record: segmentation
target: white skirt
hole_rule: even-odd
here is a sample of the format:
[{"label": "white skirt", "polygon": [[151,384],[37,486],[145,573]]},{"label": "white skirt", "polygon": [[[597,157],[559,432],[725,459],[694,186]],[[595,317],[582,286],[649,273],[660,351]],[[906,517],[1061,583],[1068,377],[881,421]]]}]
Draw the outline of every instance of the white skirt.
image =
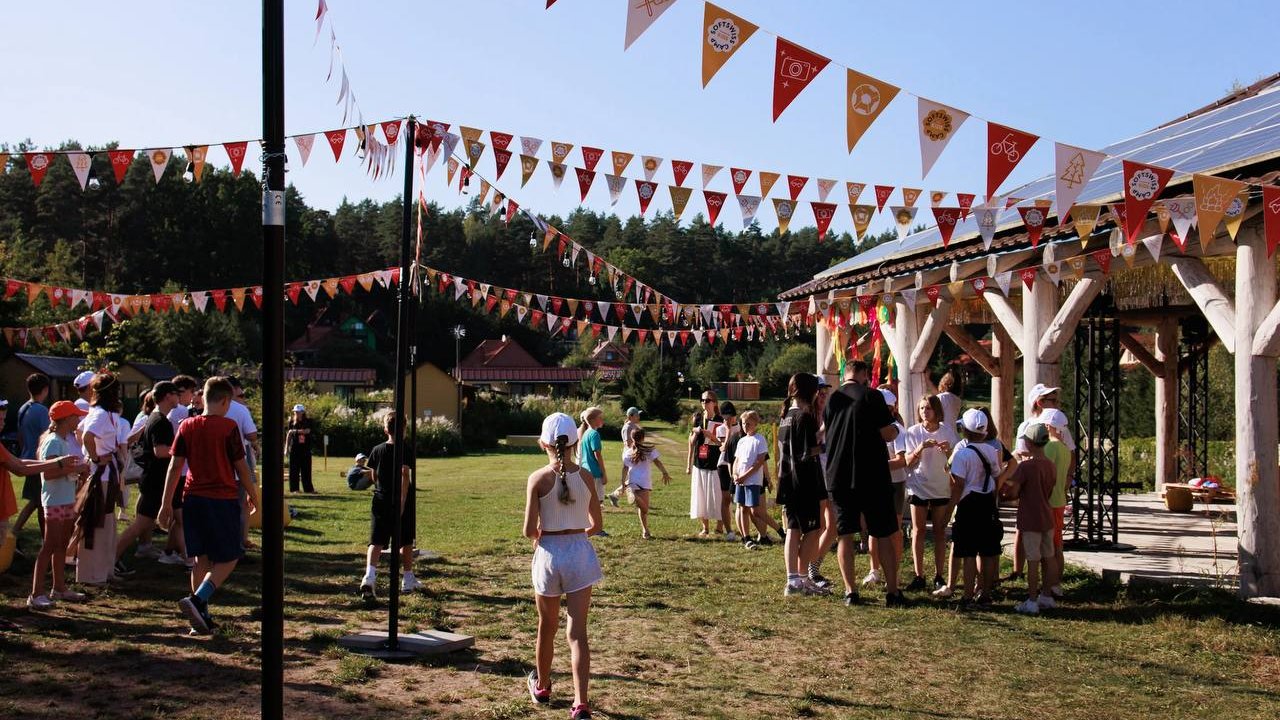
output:
[{"label": "white skirt", "polygon": [[693,471],[691,483],[690,517],[694,519],[721,520],[721,493],[718,473],[716,469],[705,470],[695,467]]}]

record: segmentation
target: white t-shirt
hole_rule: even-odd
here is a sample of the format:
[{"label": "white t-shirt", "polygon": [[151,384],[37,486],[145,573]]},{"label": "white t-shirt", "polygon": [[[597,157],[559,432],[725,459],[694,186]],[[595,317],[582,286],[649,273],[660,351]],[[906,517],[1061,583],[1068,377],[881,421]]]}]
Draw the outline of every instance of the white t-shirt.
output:
[{"label": "white t-shirt", "polygon": [[[950,483],[947,468],[947,454],[937,446],[923,449],[917,464],[907,470],[907,490],[911,495],[927,499],[946,499],[950,497]],[[939,443],[947,442],[954,448],[956,438],[946,425],[939,425],[937,430],[930,432],[921,424],[916,424],[907,430],[905,442],[908,453],[913,453],[924,444],[925,440],[932,439]]]},{"label": "white t-shirt", "polygon": [[247,406],[234,399],[230,404],[227,412],[226,417],[236,422],[239,428],[241,436],[248,445],[249,435],[257,433],[257,428],[252,418],[251,413]]},{"label": "white t-shirt", "polygon": [[177,405],[168,412],[167,417],[173,427],[175,436],[182,421],[186,419],[190,416],[190,412],[188,406],[182,405]]},{"label": "white t-shirt", "polygon": [[88,413],[92,408],[88,400],[84,398],[77,398],[73,403],[78,408]]},{"label": "white t-shirt", "polygon": [[[735,477],[744,472],[758,461],[761,457],[768,458],[768,447],[767,442],[758,432],[750,435],[744,435],[738,442],[735,448],[733,473]],[[743,484],[749,486],[763,486],[763,465],[748,475]]]},{"label": "white t-shirt", "polygon": [[[1000,460],[1000,452],[993,447],[984,443],[970,443],[966,439],[957,446],[951,457],[951,474],[963,479],[965,483],[961,498],[973,492],[988,494],[995,491],[995,478],[999,476],[1003,466]],[[988,477],[981,461],[975,454],[976,450],[986,459],[991,471],[991,478]]]},{"label": "white t-shirt", "polygon": [[937,396],[943,409],[943,415],[942,424],[949,428],[955,428],[960,415],[962,404],[961,398],[955,394],[950,392],[939,392]]},{"label": "white t-shirt", "polygon": [[[886,443],[887,449],[891,460],[897,459],[899,455],[908,452],[906,434],[906,429],[901,423],[895,422],[894,425],[898,430],[898,434],[894,440]],[[891,479],[893,483],[905,483],[907,480],[908,473],[906,468],[891,469]]]},{"label": "white t-shirt", "polygon": [[633,461],[633,448],[624,448],[622,455],[624,467],[628,469],[628,483],[638,489],[652,490],[651,472],[653,465],[653,461],[660,457],[659,451],[655,449],[650,450],[646,458],[639,462]]},{"label": "white t-shirt", "polygon": [[639,429],[639,423],[634,423],[628,420],[623,424],[621,431],[621,438],[625,447],[629,447],[631,444],[631,437],[635,430]]},{"label": "white t-shirt", "polygon": [[130,426],[117,414],[98,407],[91,407],[89,414],[81,422],[80,427],[84,434],[92,434],[95,438],[97,456],[113,454],[121,444],[120,440],[122,431],[126,443]]},{"label": "white t-shirt", "polygon": [[[1030,425],[1040,422],[1040,412],[1023,421],[1019,426],[1015,435],[1016,440],[1015,451],[1020,454],[1028,454],[1029,452],[1026,442],[1022,437],[1024,433]],[[1076,452],[1077,446],[1069,429],[1064,427],[1061,431],[1062,436],[1061,440],[1070,452]]]}]

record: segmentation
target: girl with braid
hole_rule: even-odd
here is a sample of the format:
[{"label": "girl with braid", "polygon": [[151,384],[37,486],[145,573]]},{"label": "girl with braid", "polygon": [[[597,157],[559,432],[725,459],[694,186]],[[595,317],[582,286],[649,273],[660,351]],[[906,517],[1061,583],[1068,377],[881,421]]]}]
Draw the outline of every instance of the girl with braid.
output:
[{"label": "girl with braid", "polygon": [[527,687],[533,701],[538,704],[549,703],[551,690],[550,676],[561,601],[564,596],[568,619],[566,634],[570,648],[574,693],[571,720],[591,719],[588,703],[590,656],[586,627],[592,587],[602,579],[600,564],[588,536],[601,533],[603,522],[599,495],[594,477],[584,468],[574,463],[579,436],[573,419],[564,413],[555,413],[544,419],[538,444],[548,455],[548,464],[530,475],[527,484],[524,535],[533,541],[532,579],[538,615],[535,667],[527,676]]}]

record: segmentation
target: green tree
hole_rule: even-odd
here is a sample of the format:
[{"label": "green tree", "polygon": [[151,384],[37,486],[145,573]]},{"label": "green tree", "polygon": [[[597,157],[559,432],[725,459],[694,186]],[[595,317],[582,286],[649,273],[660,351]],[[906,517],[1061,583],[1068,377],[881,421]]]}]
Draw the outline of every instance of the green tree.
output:
[{"label": "green tree", "polygon": [[634,406],[642,408],[648,416],[666,420],[676,420],[679,414],[678,403],[681,391],[675,366],[671,360],[664,358],[660,359],[657,350],[647,345],[633,351],[630,365],[622,378],[620,404],[623,408]]}]

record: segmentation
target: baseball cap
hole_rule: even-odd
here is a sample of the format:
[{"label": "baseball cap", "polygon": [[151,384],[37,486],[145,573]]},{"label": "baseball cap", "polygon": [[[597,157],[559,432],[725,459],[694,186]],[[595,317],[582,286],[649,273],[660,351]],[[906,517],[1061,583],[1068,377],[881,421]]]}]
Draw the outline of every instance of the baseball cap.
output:
[{"label": "baseball cap", "polygon": [[882,387],[878,389],[882,395],[887,405],[892,406],[897,404],[897,397],[888,387]]},{"label": "baseball cap", "polygon": [[1068,427],[1068,420],[1065,414],[1062,410],[1055,408],[1046,408],[1040,413],[1039,420],[1043,424],[1062,431]]},{"label": "baseball cap", "polygon": [[305,412],[305,406],[302,404],[295,404],[292,409],[293,412]]},{"label": "baseball cap", "polygon": [[818,381],[818,388],[821,389],[826,388],[830,388],[831,384],[827,381],[824,375],[817,375]]},{"label": "baseball cap", "polygon": [[643,412],[639,407],[632,406],[627,409],[625,414],[628,416],[637,415],[641,414]]},{"label": "baseball cap", "polygon": [[554,445],[559,436],[567,436],[568,444],[572,445],[578,441],[577,425],[573,419],[566,414],[558,412],[546,417],[542,424],[540,439],[545,445]]},{"label": "baseball cap", "polygon": [[720,405],[720,416],[737,416],[738,414],[736,408],[731,401],[726,401]]},{"label": "baseball cap", "polygon": [[54,402],[49,411],[49,416],[52,421],[56,421],[75,416],[84,416],[88,414],[72,402],[65,400]]},{"label": "baseball cap", "polygon": [[85,370],[79,373],[74,379],[73,383],[76,388],[85,388],[90,385],[95,375],[94,372]]},{"label": "baseball cap", "polygon": [[8,404],[9,404],[7,399],[4,399],[0,398],[0,409],[2,409],[7,408]]},{"label": "baseball cap", "polygon": [[361,460],[367,459],[367,455],[364,453],[358,453],[355,457],[355,461],[358,461],[357,462]]},{"label": "baseball cap", "polygon": [[1026,428],[1021,437],[1033,445],[1041,446],[1046,445],[1049,441],[1049,437],[1046,425],[1042,423],[1033,423]]},{"label": "baseball cap", "polygon": [[1042,383],[1038,383],[1032,387],[1028,393],[1028,399],[1030,402],[1034,402],[1039,399],[1050,394],[1057,392],[1060,388],[1047,386]]},{"label": "baseball cap", "polygon": [[980,411],[974,408],[970,408],[963,413],[960,420],[962,426],[965,430],[976,433],[986,433],[987,429],[987,420],[985,415]]}]

